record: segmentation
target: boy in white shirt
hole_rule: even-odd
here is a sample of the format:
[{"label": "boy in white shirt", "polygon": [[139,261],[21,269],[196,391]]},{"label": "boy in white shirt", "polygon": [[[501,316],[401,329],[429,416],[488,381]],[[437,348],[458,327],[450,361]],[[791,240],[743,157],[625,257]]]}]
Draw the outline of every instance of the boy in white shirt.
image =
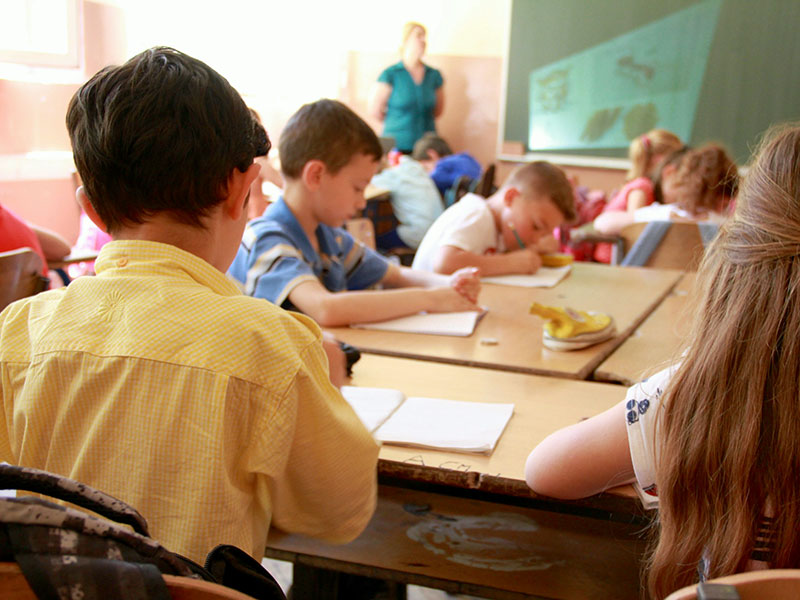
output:
[{"label": "boy in white shirt", "polygon": [[412,268],[447,274],[467,266],[478,267],[482,276],[488,276],[519,273],[524,274],[536,272],[541,265],[540,253],[557,251],[558,245],[551,232],[557,227],[576,218],[572,188],[562,170],[546,161],[537,161],[519,167],[513,171],[502,187],[487,199],[474,194],[467,194],[442,214],[428,230],[417,251]]}]

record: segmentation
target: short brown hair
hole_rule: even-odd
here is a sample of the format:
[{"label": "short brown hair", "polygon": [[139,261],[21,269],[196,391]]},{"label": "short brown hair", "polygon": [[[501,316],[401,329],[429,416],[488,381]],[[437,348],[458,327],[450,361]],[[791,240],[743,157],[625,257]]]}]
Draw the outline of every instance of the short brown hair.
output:
[{"label": "short brown hair", "polygon": [[69,104],[66,120],[76,166],[90,201],[110,233],[132,223],[143,223],[148,216],[168,211],[176,220],[200,227],[204,216],[223,199],[228,180],[234,168],[246,172],[256,156],[266,155],[271,145],[262,126],[254,120],[239,94],[226,79],[202,62],[171,48],[155,47],[141,53],[120,66],[105,67],[76,91]]},{"label": "short brown hair", "polygon": [[411,156],[414,160],[420,161],[429,159],[428,151],[432,150],[442,157],[454,154],[448,143],[434,132],[427,132],[414,144]]},{"label": "short brown hair", "polygon": [[367,123],[348,107],[339,101],[328,99],[323,99],[303,106],[288,120],[281,134],[279,145],[279,152],[282,172],[287,178],[298,179],[305,165],[311,160],[320,160],[333,175],[350,162],[357,153],[374,157],[375,161],[380,161],[383,155],[382,147],[377,136]]},{"label": "short brown hair", "polygon": [[535,161],[517,167],[509,176],[503,187],[518,187],[523,194],[532,193],[547,195],[562,214],[566,222],[573,222],[576,218],[576,213],[573,190],[564,172],[558,167],[546,161]]}]

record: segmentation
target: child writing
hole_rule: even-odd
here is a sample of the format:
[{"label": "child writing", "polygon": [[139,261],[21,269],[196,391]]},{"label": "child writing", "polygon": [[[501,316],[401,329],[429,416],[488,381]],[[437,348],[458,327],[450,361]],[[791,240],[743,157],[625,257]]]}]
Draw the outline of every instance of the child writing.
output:
[{"label": "child writing", "polygon": [[629,156],[631,167],[627,175],[626,183],[605,207],[603,211],[634,211],[639,208],[652,204],[655,200],[653,180],[657,173],[657,168],[663,159],[684,147],[684,143],[674,134],[664,129],[654,129],[634,139],[629,146]]},{"label": "child writing", "polygon": [[[279,148],[285,185],[284,195],[267,209],[263,217],[249,223],[229,274],[243,285],[246,293],[307,314],[325,328],[395,318],[423,311],[438,312],[476,310],[480,283],[475,269],[465,269],[446,277],[394,265],[377,253],[355,241],[341,226],[365,207],[364,190],[377,170],[383,152],[378,138],[369,126],[349,108],[337,101],[326,99],[302,106],[290,119],[282,133]],[[377,283],[392,290],[370,290]]]},{"label": "child writing", "polygon": [[737,167],[724,148],[715,144],[708,144],[697,149],[683,149],[669,155],[662,163],[654,184],[655,203],[631,212],[615,211],[601,213],[591,225],[580,228],[576,237],[593,230],[602,234],[617,234],[627,225],[637,222],[671,220],[720,224],[727,218],[730,202],[737,189],[738,179]]},{"label": "child writing", "polygon": [[249,187],[260,171],[253,158],[267,153],[270,142],[237,93],[224,78],[202,62],[170,48],[151,48],[119,66],[105,68],[77,90],[68,107],[67,124],[76,165],[83,183],[76,196],[91,221],[114,238],[102,248],[95,264],[97,276],[76,278],[69,286],[12,303],[0,315],[0,460],[48,470],[94,486],[135,506],[149,522],[151,534],[171,549],[199,561],[216,545],[230,542],[261,560],[271,522],[283,529],[343,543],[356,537],[369,521],[375,506],[377,445],[330,380],[319,328],[312,320],[243,295],[224,274],[236,252],[245,226]]},{"label": "child writing", "polygon": [[797,501],[800,482],[800,282],[800,127],[792,125],[768,136],[745,178],[734,213],[711,246],[698,273],[698,302],[688,347],[677,364],[630,388],[624,401],[604,413],[554,433],[532,451],[526,465],[526,480],[537,493],[564,498],[580,498],[635,479],[644,490],[659,497],[658,535],[650,561],[648,584],[651,596],[659,598],[702,577],[713,578],[756,568],[800,568],[800,505]]},{"label": "child writing", "polygon": [[470,266],[479,268],[482,276],[535,273],[541,265],[540,253],[553,252],[559,248],[551,233],[564,222],[575,219],[574,197],[571,186],[562,170],[546,161],[537,161],[516,168],[500,189],[486,199],[476,194],[468,193],[446,210],[432,225],[418,248],[412,267],[445,274]]},{"label": "child writing", "polygon": [[[678,136],[664,129],[654,129],[632,140],[629,146],[628,156],[631,163],[625,184],[603,208],[603,212],[626,212],[631,214],[638,209],[656,203],[656,183],[662,161],[667,157],[684,149],[684,145]],[[606,263],[611,262],[612,244],[600,242],[596,245],[593,254],[594,261]]]},{"label": "child writing", "polygon": [[411,157],[420,163],[429,174],[442,197],[461,175],[476,179],[480,178],[482,171],[480,163],[471,155],[465,152],[454,154],[448,143],[434,132],[427,132],[414,145]]}]

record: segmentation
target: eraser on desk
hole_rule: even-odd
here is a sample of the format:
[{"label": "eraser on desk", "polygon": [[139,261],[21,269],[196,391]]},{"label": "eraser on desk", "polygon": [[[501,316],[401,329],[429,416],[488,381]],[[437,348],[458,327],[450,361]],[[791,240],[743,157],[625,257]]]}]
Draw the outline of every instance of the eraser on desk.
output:
[{"label": "eraser on desk", "polygon": [[571,254],[563,253],[551,253],[549,254],[545,254],[541,256],[543,266],[548,267],[559,267],[568,265],[573,263],[574,259]]},{"label": "eraser on desk", "polygon": [[495,338],[483,338],[481,339],[480,340],[480,344],[485,345],[496,345],[500,342]]}]

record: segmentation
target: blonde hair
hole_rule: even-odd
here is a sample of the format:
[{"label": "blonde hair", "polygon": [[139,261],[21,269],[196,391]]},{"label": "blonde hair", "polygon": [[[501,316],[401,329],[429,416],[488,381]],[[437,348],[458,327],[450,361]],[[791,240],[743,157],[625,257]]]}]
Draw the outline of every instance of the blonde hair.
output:
[{"label": "blonde hair", "polygon": [[676,134],[664,129],[654,129],[637,137],[630,143],[628,157],[631,162],[631,166],[627,174],[628,181],[641,177],[652,177],[652,159],[656,156],[664,156],[680,149],[684,144]]},{"label": "blonde hair", "polygon": [[414,29],[419,28],[427,35],[426,27],[421,24],[417,22],[410,21],[403,25],[402,34],[402,38],[401,49],[410,36]]},{"label": "blonde hair", "polygon": [[733,217],[727,221],[706,255],[698,274],[699,298],[688,350],[668,387],[659,414],[656,475],[659,496],[658,539],[649,561],[648,586],[651,595],[658,598],[695,581],[699,562],[705,557],[710,579],[744,570],[757,543],[762,516],[772,517],[769,564],[771,568],[800,568],[800,501],[800,325],[800,126],[792,125],[768,135],[742,186]]}]

